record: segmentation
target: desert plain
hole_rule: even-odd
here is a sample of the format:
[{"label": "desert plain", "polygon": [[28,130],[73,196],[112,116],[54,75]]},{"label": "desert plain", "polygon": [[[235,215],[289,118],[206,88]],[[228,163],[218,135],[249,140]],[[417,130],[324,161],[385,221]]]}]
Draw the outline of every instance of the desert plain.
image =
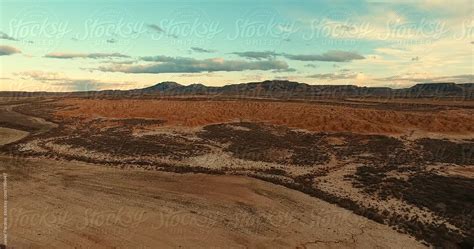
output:
[{"label": "desert plain", "polygon": [[67,247],[86,248],[427,248],[472,248],[474,235],[473,223],[474,211],[474,104],[468,101],[402,100],[353,99],[316,101],[285,101],[258,99],[161,98],[155,99],[63,98],[48,97],[28,98],[6,97],[0,100],[0,167],[7,185],[6,229],[9,244],[17,248]]}]

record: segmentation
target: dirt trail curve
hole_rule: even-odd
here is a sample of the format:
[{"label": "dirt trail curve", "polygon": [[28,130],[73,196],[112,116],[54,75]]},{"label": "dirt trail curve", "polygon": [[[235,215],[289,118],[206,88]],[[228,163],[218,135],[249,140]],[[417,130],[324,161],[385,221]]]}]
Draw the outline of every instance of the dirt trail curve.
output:
[{"label": "dirt trail curve", "polygon": [[4,103],[0,107],[0,146],[11,143],[15,142],[22,139],[31,134],[35,135],[38,134],[44,133],[58,126],[57,124],[44,120],[44,119],[19,113],[14,110],[15,107],[22,105],[21,103],[14,103],[10,104]]}]

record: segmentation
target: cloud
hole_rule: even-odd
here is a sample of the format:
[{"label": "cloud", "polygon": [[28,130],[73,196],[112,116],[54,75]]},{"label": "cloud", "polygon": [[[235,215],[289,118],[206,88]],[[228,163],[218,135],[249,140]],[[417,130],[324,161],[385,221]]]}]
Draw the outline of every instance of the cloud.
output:
[{"label": "cloud", "polygon": [[167,56],[147,56],[143,57],[140,57],[141,60],[151,62],[169,62],[175,60],[176,60],[180,57],[176,58]]},{"label": "cloud", "polygon": [[452,76],[433,76],[428,74],[412,73],[408,73],[406,74],[396,75],[382,78],[378,78],[374,80],[381,81],[386,81],[407,82],[411,82],[415,83],[428,82],[434,83],[439,82],[444,82],[467,83],[474,83],[474,74],[450,75]]},{"label": "cloud", "polygon": [[353,15],[329,15],[316,18],[312,14],[302,18],[302,22],[313,32],[305,38],[310,39],[339,39],[354,42],[359,42],[358,40],[386,42],[389,43],[406,41],[411,44],[416,40],[421,44],[425,44],[422,40],[428,42],[452,35],[451,32],[457,32],[462,30],[457,25],[465,20],[471,20],[473,5],[464,0],[455,1],[435,0],[427,0],[430,4],[422,4],[423,1],[414,1],[405,0],[399,1],[395,4],[388,1],[378,1],[378,4],[368,4],[366,11]]},{"label": "cloud", "polygon": [[325,79],[329,80],[346,79],[351,79],[355,78],[356,74],[342,74],[330,73],[327,73],[323,74],[315,74],[307,76],[309,78]]},{"label": "cloud", "polygon": [[[15,38],[11,36],[10,36],[4,32],[1,32],[0,30],[0,39],[15,41],[20,41],[20,40]],[[33,44],[34,42],[30,40],[24,40],[22,41],[28,43]]]},{"label": "cloud", "polygon": [[168,36],[174,38],[174,39],[178,39],[179,38],[178,35],[174,34],[168,34]]},{"label": "cloud", "polygon": [[18,53],[20,53],[22,52],[18,49],[14,47],[4,45],[0,45],[0,56],[10,55]]},{"label": "cloud", "polygon": [[319,65],[311,64],[305,64],[304,67],[313,68],[317,68],[318,66]]},{"label": "cloud", "polygon": [[278,73],[285,73],[292,72],[296,72],[298,71],[294,68],[289,68],[285,69],[276,69],[271,72]]},{"label": "cloud", "polygon": [[462,13],[468,14],[472,14],[472,12],[471,12],[473,8],[472,1],[468,0],[444,1],[446,0],[424,0],[422,1],[418,1],[416,4],[428,11],[438,11],[442,13],[448,13],[454,15],[459,15]]},{"label": "cloud", "polygon": [[421,59],[417,56],[412,58],[411,57],[411,61],[418,61]]},{"label": "cloud", "polygon": [[66,53],[58,52],[56,53],[50,53],[45,55],[44,57],[49,58],[64,59],[85,58],[93,59],[110,58],[127,58],[131,57],[120,53]]},{"label": "cloud", "polygon": [[328,80],[332,81],[332,80],[351,79],[356,79],[358,75],[358,73],[353,72],[348,69],[342,69],[337,72],[332,73],[316,74],[310,75],[306,77],[310,78],[314,78]]},{"label": "cloud", "polygon": [[61,91],[92,91],[127,86],[131,85],[131,82],[126,83],[122,83],[104,82],[99,80],[91,79],[72,79],[62,74],[54,72],[34,71],[28,71],[24,72],[16,73],[20,78],[25,80],[27,79],[39,81],[39,82],[48,84],[52,86],[61,87]]},{"label": "cloud", "polygon": [[83,79],[85,80],[77,79],[74,80],[69,80],[54,84],[52,85],[64,87],[67,89],[71,91],[94,91],[106,88],[111,88],[111,86],[116,84],[105,83],[98,81],[90,79]]},{"label": "cloud", "polygon": [[285,54],[283,55],[284,57],[292,60],[305,61],[315,61],[336,62],[349,62],[353,60],[358,60],[365,59],[365,57],[357,53],[344,51],[334,50],[321,54],[303,54],[299,55]]},{"label": "cloud", "polygon": [[180,74],[179,77],[193,77],[191,78],[204,77],[202,78],[207,77],[205,78],[214,77],[221,77],[223,76],[213,73],[206,73],[198,74],[194,73],[188,74],[190,73],[186,73],[184,74]]},{"label": "cloud", "polygon": [[237,52],[231,53],[241,57],[249,59],[255,59],[257,60],[268,59],[266,60],[271,59],[275,57],[281,54],[270,51],[264,51],[260,52],[252,51],[248,51],[246,52]]},{"label": "cloud", "polygon": [[16,39],[3,32],[0,31],[0,39],[10,40],[14,41],[18,41],[18,39]]},{"label": "cloud", "polygon": [[162,34],[166,34],[168,36],[176,39],[179,38],[178,35],[169,33],[160,26],[155,24],[146,24],[148,25],[146,26],[157,33]]},{"label": "cloud", "polygon": [[124,65],[127,64],[134,64],[138,62],[137,60],[125,60],[119,61],[109,60],[106,60],[102,61],[103,63],[118,64]]},{"label": "cloud", "polygon": [[255,74],[247,75],[242,75],[245,76],[241,78],[241,81],[263,81],[265,78],[266,80],[265,76],[259,73]]},{"label": "cloud", "polygon": [[277,76],[273,78],[275,79],[273,80],[289,80],[289,77],[287,76]]},{"label": "cloud", "polygon": [[34,71],[27,71],[23,72],[17,73],[14,74],[20,76],[21,79],[32,79],[37,80],[42,82],[49,81],[55,81],[59,80],[64,79],[64,76],[61,74],[54,72]]},{"label": "cloud", "polygon": [[299,54],[299,55],[283,53],[278,53],[270,51],[256,52],[257,51],[237,52],[231,53],[241,57],[260,60],[265,59],[271,59],[277,56],[282,56],[288,59],[300,61],[313,61],[336,62],[349,62],[353,60],[358,60],[365,59],[365,57],[357,53],[353,52],[341,51],[337,50],[333,50],[322,54]]},{"label": "cloud", "polygon": [[212,53],[216,52],[215,50],[211,50],[197,47],[193,47],[189,48],[194,52],[203,53]]},{"label": "cloud", "polygon": [[159,33],[164,33],[162,32],[166,31],[159,26],[155,24],[148,24],[147,27]]},{"label": "cloud", "polygon": [[259,61],[255,61],[225,60],[221,58],[204,59],[202,60],[191,58],[176,57],[176,58],[164,56],[156,56],[152,57],[142,57],[143,60],[147,61],[160,62],[146,65],[110,65],[97,68],[97,70],[107,72],[139,73],[148,73],[152,74],[169,73],[198,73],[205,72],[228,71],[226,72],[235,71],[258,70],[283,70],[288,69],[288,64],[283,61],[273,60]]}]

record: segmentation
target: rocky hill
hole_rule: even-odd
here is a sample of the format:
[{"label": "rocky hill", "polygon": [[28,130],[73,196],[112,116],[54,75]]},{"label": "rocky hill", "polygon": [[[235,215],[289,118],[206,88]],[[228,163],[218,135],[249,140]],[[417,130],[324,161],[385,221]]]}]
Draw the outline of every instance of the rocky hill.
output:
[{"label": "rocky hill", "polygon": [[63,96],[114,97],[177,97],[181,96],[186,97],[194,96],[211,97],[254,98],[295,99],[350,98],[362,97],[389,98],[444,98],[460,100],[474,100],[474,83],[457,84],[453,83],[420,83],[408,88],[394,89],[387,87],[361,87],[353,85],[312,85],[297,82],[277,80],[226,85],[221,87],[206,86],[202,84],[181,85],[175,82],[162,82],[146,88],[127,90],[112,90],[81,92],[58,93],[40,92],[0,92],[0,96],[4,97],[23,96]]}]

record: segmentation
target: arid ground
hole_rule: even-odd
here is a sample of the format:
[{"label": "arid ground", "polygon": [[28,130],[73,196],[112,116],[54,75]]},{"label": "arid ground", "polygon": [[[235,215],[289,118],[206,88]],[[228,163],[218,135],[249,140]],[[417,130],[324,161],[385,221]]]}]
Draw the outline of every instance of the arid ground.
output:
[{"label": "arid ground", "polygon": [[304,102],[299,101],[172,99],[163,100],[62,98],[26,99],[5,98],[0,105],[0,168],[8,178],[8,245],[19,248],[29,247],[142,248],[419,248],[430,246],[445,248],[471,248],[474,244],[474,105],[470,103],[422,100],[412,101],[349,100]]}]

